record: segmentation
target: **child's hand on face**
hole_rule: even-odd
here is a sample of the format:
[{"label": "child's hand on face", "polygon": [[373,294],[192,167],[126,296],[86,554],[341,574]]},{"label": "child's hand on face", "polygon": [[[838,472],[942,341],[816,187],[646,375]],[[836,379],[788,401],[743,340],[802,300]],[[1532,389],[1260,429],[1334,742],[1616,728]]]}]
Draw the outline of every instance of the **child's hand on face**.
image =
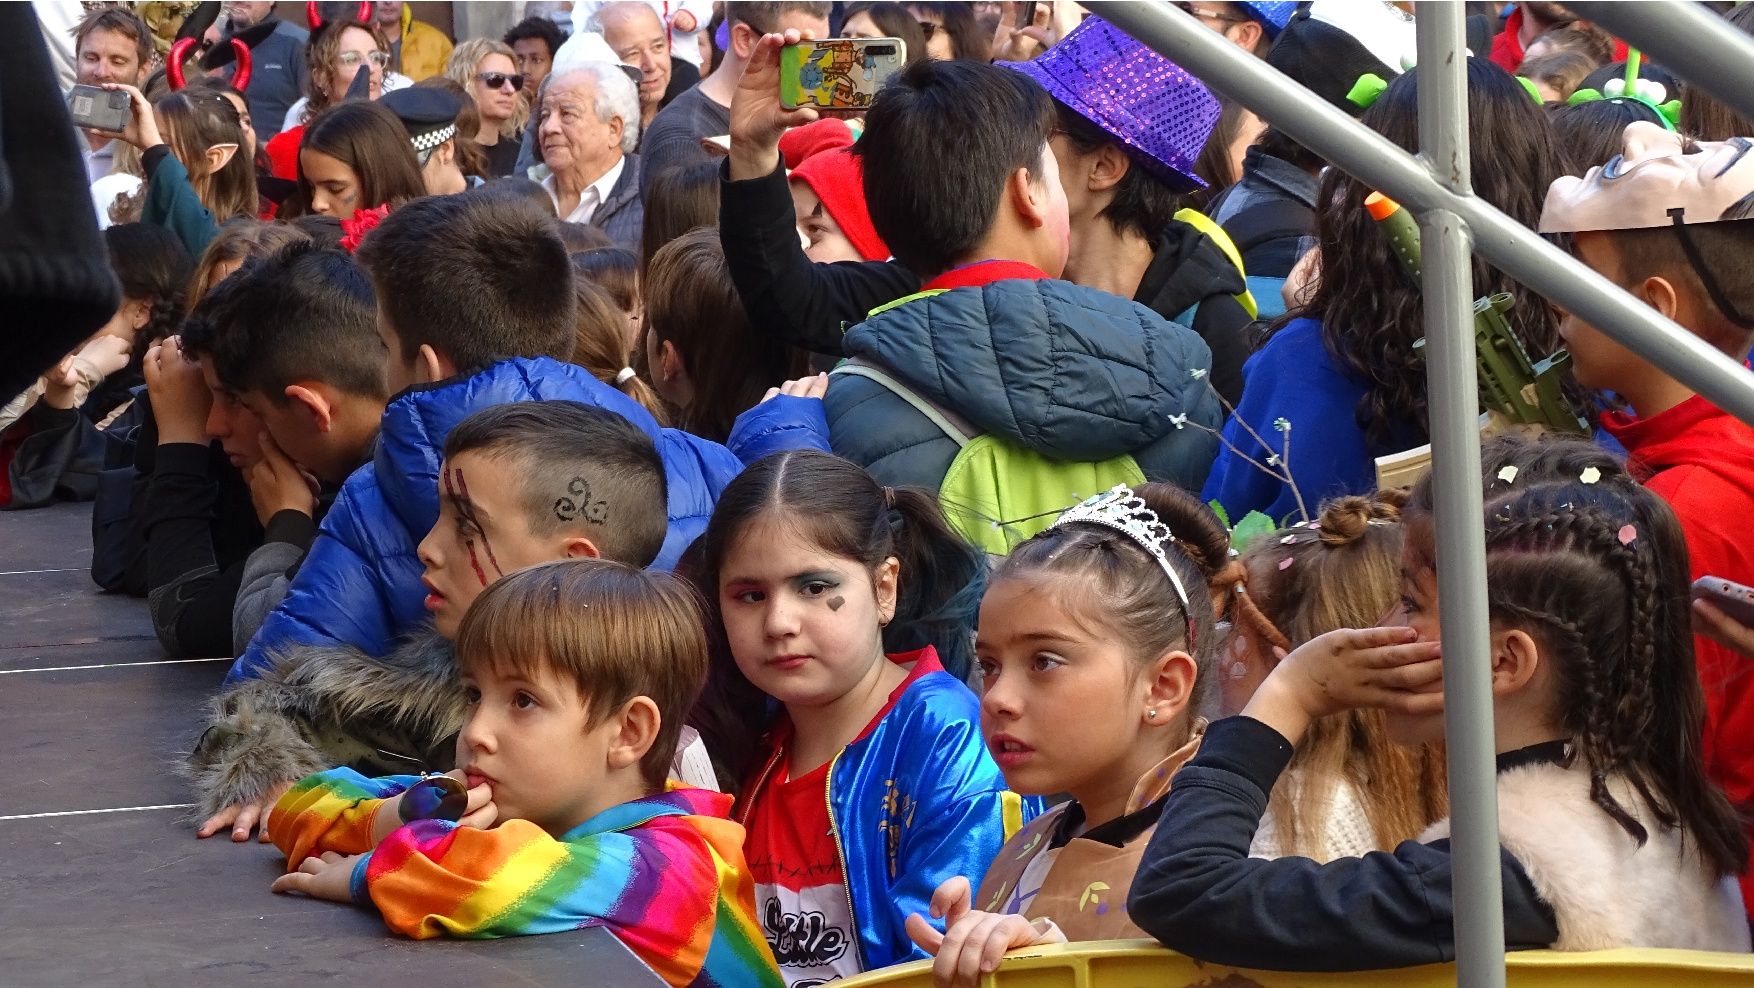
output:
[{"label": "child's hand on face", "polygon": [[1313,721],[1327,715],[1354,708],[1378,708],[1418,716],[1441,712],[1444,698],[1436,688],[1443,681],[1439,642],[1418,642],[1414,631],[1406,626],[1362,629],[1342,629],[1318,636],[1284,656],[1241,713],[1269,725],[1295,746]]},{"label": "child's hand on face", "polygon": [[924,951],[935,956],[933,975],[935,988],[977,988],[983,975],[996,971],[1005,953],[1013,949],[1045,942],[1063,942],[1064,938],[1053,926],[1046,935],[1021,915],[988,913],[971,909],[972,890],[967,878],[955,877],[941,884],[934,894],[930,907],[933,917],[944,917],[946,932],[941,935],[918,913],[909,916],[905,925],[910,938]]},{"label": "child's hand on face", "polygon": [[332,851],[304,859],[296,871],[278,877],[271,886],[271,891],[277,893],[302,893],[311,897],[343,903],[351,903],[351,877],[353,869],[361,855],[346,856]]},{"label": "child's hand on face", "polygon": [[[485,782],[468,789],[468,803],[463,817],[458,820],[459,825],[483,830],[490,829],[498,822],[497,811],[490,785]],[[464,778],[462,770],[456,770],[449,774],[459,778]]]},{"label": "child's hand on face", "polygon": [[245,476],[259,520],[265,526],[274,515],[283,510],[294,510],[314,518],[317,502],[318,482],[283,453],[266,431],[258,436],[262,460],[245,470]]}]

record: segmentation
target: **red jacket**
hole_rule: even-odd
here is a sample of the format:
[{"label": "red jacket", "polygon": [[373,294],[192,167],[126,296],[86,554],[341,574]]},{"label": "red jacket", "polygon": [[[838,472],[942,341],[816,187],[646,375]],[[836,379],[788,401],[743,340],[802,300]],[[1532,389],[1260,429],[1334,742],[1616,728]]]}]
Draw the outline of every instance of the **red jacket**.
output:
[{"label": "red jacket", "polygon": [[[1754,430],[1697,395],[1666,411],[1642,420],[1614,412],[1604,417],[1603,426],[1627,448],[1633,473],[1675,509],[1688,547],[1693,580],[1708,574],[1746,585],[1754,585],[1754,456]],[[1705,692],[1707,720],[1703,747],[1708,774],[1744,813],[1754,808],[1754,664],[1709,639],[1695,637],[1696,659]],[[1754,913],[1754,876],[1743,876],[1744,899]]]}]

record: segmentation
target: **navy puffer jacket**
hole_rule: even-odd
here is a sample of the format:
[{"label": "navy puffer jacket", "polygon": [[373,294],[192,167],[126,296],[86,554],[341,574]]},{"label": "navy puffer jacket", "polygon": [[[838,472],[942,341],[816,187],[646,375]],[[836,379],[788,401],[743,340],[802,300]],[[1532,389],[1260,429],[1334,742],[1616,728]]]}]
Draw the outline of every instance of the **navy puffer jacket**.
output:
[{"label": "navy puffer jacket", "polygon": [[669,533],[654,568],[670,568],[705,527],[721,490],[751,461],[769,452],[793,448],[823,448],[821,406],[815,399],[775,398],[740,417],[727,447],[675,430],[662,428],[644,408],[580,368],[542,357],[505,360],[475,374],[410,389],[393,398],[385,410],[374,458],[349,477],[322,523],[319,535],[277,609],[271,614],[228,674],[227,683],[256,676],[271,652],[296,644],[347,644],[374,656],[388,654],[397,639],[426,620],[417,547],[439,517],[438,478],[444,442],[452,428],[475,411],[520,400],[569,400],[616,411],[651,436],[664,463],[668,490]]},{"label": "navy puffer jacket", "polygon": [[[1218,448],[1214,435],[1177,424],[1181,420],[1217,428],[1224,416],[1206,380],[1210,349],[1194,332],[1133,301],[1063,281],[1010,279],[919,298],[883,312],[852,328],[844,338],[845,354],[893,373],[926,400],[977,428],[1054,458],[1090,462],[1130,453],[1146,476],[1199,492]],[[833,376],[825,401],[833,452],[866,467],[881,484],[937,488],[958,450],[956,444],[916,409],[868,378]]]}]

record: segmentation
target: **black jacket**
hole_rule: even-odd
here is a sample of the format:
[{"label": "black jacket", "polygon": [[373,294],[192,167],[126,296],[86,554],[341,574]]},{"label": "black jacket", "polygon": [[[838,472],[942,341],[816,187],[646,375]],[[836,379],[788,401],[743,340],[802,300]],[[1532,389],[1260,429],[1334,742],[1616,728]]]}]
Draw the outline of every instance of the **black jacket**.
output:
[{"label": "black jacket", "polygon": [[[1131,887],[1127,908],[1134,923],[1172,949],[1204,961],[1261,969],[1308,971],[1344,971],[1403,967],[1448,962],[1455,958],[1450,841],[1404,842],[1393,850],[1319,864],[1309,858],[1251,859],[1248,852],[1275,781],[1290,761],[1293,749],[1280,734],[1259,721],[1239,715],[1211,724],[1198,754],[1174,778],[1162,816]],[[1506,949],[1544,949],[1559,938],[1555,914],[1538,896],[1520,862],[1501,849]],[[1520,753],[1501,755],[1500,770]]]}]

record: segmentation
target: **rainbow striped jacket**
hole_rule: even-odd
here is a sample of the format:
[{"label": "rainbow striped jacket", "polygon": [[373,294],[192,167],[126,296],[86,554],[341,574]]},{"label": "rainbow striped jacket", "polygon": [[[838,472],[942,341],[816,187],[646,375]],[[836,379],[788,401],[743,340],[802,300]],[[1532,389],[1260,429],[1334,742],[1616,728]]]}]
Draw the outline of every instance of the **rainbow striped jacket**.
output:
[{"label": "rainbow striped jacket", "polygon": [[415,938],[483,938],[550,933],[595,926],[607,928],[671,986],[783,986],[754,914],[753,886],[742,851],[744,829],[727,818],[730,796],[686,787],[611,807],[556,839],[526,820],[508,820],[487,831],[435,820],[418,821],[399,828],[374,849],[370,847],[373,814],[417,779],[411,776],[368,778],[345,768],[316,773],[295,784],[271,811],[270,833],[294,870],[306,857],[328,851],[364,855],[351,874],[354,901],[374,906],[393,930]]}]

